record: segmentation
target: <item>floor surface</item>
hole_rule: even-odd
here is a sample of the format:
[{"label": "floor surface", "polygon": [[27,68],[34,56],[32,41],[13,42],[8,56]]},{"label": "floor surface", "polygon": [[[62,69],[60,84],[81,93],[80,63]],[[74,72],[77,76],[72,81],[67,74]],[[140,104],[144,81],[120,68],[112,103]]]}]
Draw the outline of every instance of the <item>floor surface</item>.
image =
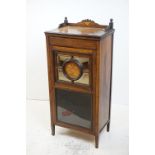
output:
[{"label": "floor surface", "polygon": [[112,114],[111,119],[111,129],[109,133],[105,130],[101,132],[99,142],[99,147],[97,150],[95,147],[94,137],[80,132],[68,129],[63,128],[56,126],[56,132],[55,136],[51,136],[50,121],[49,106],[49,102],[45,101],[29,100],[27,103],[27,155],[128,155],[128,106],[126,105],[113,104],[111,114]]}]

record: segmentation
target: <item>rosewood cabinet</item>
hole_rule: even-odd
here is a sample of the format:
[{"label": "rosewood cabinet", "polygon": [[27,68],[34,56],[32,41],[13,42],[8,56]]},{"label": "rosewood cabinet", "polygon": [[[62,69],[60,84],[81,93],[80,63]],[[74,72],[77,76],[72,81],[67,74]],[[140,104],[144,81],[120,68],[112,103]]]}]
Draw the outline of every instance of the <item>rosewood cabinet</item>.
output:
[{"label": "rosewood cabinet", "polygon": [[95,136],[95,146],[98,147],[99,133],[104,129],[102,128],[107,127],[108,132],[110,128],[111,94],[112,76],[112,64],[113,42],[113,36],[114,32],[113,25],[113,20],[111,19],[108,25],[102,25],[98,24],[91,20],[84,20],[80,22],[76,23],[69,23],[66,17],[64,23],[60,24],[58,28],[54,30],[45,32],[46,37],[47,49],[48,74],[49,84],[50,107],[51,113],[51,121],[52,135],[55,135],[55,125],[72,129],[78,130]]}]

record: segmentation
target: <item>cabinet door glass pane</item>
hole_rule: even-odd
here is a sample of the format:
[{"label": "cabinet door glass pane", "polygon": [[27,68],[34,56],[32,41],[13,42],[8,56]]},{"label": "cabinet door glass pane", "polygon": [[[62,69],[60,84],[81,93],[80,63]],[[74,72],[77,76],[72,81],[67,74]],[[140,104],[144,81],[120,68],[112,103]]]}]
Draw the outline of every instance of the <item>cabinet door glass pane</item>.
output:
[{"label": "cabinet door glass pane", "polygon": [[61,89],[57,89],[55,90],[56,98],[57,118],[60,121],[74,125],[80,126],[82,127],[89,128],[90,130],[92,123],[91,125],[92,113],[92,95],[87,93],[83,93],[70,91]]},{"label": "cabinet door glass pane", "polygon": [[[70,82],[74,82],[76,85],[76,83],[88,85],[90,84],[90,80],[89,78],[90,74],[90,70],[89,59],[88,57],[77,56],[73,56],[62,54],[58,54],[57,57],[57,66],[58,66],[57,68],[58,80],[63,81]],[[72,80],[67,77],[64,73],[63,70],[63,66],[64,62],[68,61],[66,60],[74,60],[79,63],[82,68],[81,67],[82,72],[81,77],[76,80]],[[68,73],[73,73],[73,72],[75,69],[75,65],[71,65],[73,66],[72,68],[70,67],[68,71]],[[70,65],[72,63],[71,61]],[[75,70],[75,72],[74,75],[76,72]]]}]

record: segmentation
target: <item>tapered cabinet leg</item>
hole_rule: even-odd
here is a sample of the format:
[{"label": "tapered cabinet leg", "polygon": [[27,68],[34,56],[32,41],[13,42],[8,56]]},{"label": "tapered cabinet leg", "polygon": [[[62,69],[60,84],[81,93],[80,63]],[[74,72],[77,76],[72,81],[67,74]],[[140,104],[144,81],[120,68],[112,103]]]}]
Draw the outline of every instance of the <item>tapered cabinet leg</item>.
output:
[{"label": "tapered cabinet leg", "polygon": [[54,137],[55,133],[55,125],[53,123],[51,128],[52,130],[52,134]]},{"label": "tapered cabinet leg", "polygon": [[98,148],[99,142],[99,135],[95,135],[95,148]]},{"label": "tapered cabinet leg", "polygon": [[111,131],[110,130],[110,121],[107,125],[107,132]]}]

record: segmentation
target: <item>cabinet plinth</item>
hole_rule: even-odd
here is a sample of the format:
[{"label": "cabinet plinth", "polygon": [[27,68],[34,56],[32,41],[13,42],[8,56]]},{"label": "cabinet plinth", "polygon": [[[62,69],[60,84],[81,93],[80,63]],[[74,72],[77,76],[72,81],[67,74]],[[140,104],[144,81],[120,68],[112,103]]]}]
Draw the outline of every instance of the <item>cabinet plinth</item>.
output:
[{"label": "cabinet plinth", "polygon": [[78,130],[95,136],[95,146],[97,149],[99,142],[99,134],[106,126],[108,132],[110,129],[111,97],[112,75],[112,66],[113,44],[113,37],[114,31],[112,18],[110,21],[109,25],[102,25],[98,24],[91,20],[84,20],[80,22],[76,23],[69,23],[66,17],[64,23],[60,24],[58,28],[54,30],[45,32],[46,37],[47,51],[48,76],[49,84],[50,109],[51,115],[51,123],[52,135],[55,135],[55,125],[72,129]]}]

